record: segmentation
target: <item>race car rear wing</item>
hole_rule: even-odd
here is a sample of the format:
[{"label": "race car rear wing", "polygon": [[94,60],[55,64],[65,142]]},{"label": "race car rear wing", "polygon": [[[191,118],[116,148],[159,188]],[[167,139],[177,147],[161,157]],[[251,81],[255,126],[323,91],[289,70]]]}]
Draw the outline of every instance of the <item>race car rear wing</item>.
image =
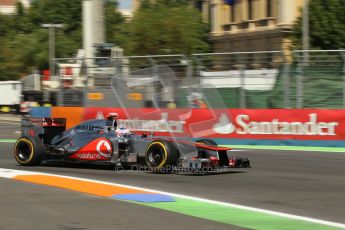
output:
[{"label": "race car rear wing", "polygon": [[21,128],[22,136],[25,136],[38,137],[44,141],[45,143],[49,143],[52,138],[58,134],[61,133],[66,130],[66,119],[64,118],[39,118],[27,117],[23,117],[21,123]]}]

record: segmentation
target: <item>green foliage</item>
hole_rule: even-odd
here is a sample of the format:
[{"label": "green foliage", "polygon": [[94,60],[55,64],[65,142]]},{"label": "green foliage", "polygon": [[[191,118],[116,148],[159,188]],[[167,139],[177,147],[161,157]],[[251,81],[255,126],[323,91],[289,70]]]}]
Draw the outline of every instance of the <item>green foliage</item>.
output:
[{"label": "green foliage", "polygon": [[122,15],[118,12],[116,11],[117,7],[117,2],[115,1],[107,1],[105,4],[105,22],[106,32],[105,30],[106,35],[106,39],[108,43],[111,43],[115,45],[118,45],[122,31],[122,24],[124,23],[124,19]]},{"label": "green foliage", "polygon": [[[41,26],[45,23],[57,23],[64,24],[63,28],[55,29],[56,37],[56,58],[72,57],[82,45],[82,0],[32,0],[30,9],[26,10],[21,3],[17,2],[17,13],[13,15],[0,15],[0,80],[9,79],[17,79],[24,75],[29,74],[34,70],[42,70],[48,68],[49,64],[48,58],[49,48],[49,30]],[[188,0],[156,0],[155,4],[147,0],[142,2],[141,8],[135,15],[133,20],[125,22],[121,14],[116,11],[118,0],[106,0],[105,5],[105,12],[106,38],[107,42],[122,46],[127,54],[143,55],[150,54],[185,53],[209,51],[208,36],[208,25],[202,23],[201,13],[191,7]]]},{"label": "green foliage", "polygon": [[178,0],[173,1],[159,0],[154,4],[146,1],[128,24],[125,31],[126,37],[121,41],[126,54],[131,55],[138,55],[179,53],[188,54],[194,52],[203,52],[209,50],[209,44],[207,43],[208,27],[202,21],[202,17],[200,12],[186,4],[180,4],[186,1]]},{"label": "green foliage", "polygon": [[[310,0],[309,10],[310,32],[310,45],[312,49],[323,49],[327,50],[334,49],[345,49],[345,0]],[[293,31],[293,48],[298,49],[302,49],[302,17],[299,17],[296,22]]]},{"label": "green foliage", "polygon": [[[34,70],[40,70],[47,69],[49,65],[48,57],[49,55],[49,30],[41,27],[43,23],[59,23],[65,26],[55,30],[55,40],[56,52],[55,56],[58,58],[65,57],[71,57],[75,55],[78,49],[82,48],[82,0],[32,0],[30,9],[26,11],[21,3],[17,1],[17,13],[14,15],[0,15],[0,80],[17,79],[24,75],[29,74]],[[106,35],[110,42],[116,43],[118,27],[123,21],[122,16],[115,11],[118,2],[113,0],[107,0],[105,6],[105,13]]]},{"label": "green foliage", "polygon": [[41,26],[44,23],[60,23],[64,24],[64,28],[60,29],[56,29],[56,57],[69,57],[75,53],[77,49],[81,47],[81,0],[76,0],[72,1],[66,0],[61,0],[57,1],[51,0],[33,0],[30,8],[26,11],[21,3],[17,1],[17,10],[15,15],[0,15],[0,38],[1,42],[0,57],[0,80],[11,79],[17,79],[38,69],[42,70],[48,67],[48,51],[49,31]]},{"label": "green foliage", "polygon": [[152,6],[151,1],[152,0],[142,0],[140,4],[140,8],[141,10],[146,9],[148,9]]},{"label": "green foliage", "polygon": [[15,52],[7,45],[7,41],[2,37],[0,37],[0,80],[8,80],[17,79],[19,75],[19,73],[15,70],[17,70],[20,64],[12,61],[8,58],[11,57],[11,58],[15,56]]},{"label": "green foliage", "polygon": [[[10,17],[9,16],[0,14],[0,39],[5,37],[6,35],[7,37],[9,25],[10,21]],[[1,42],[0,44],[1,46]]]},{"label": "green foliage", "polygon": [[156,0],[156,5],[162,5],[166,7],[173,7],[186,6],[190,3],[189,2],[188,0]]},{"label": "green foliage", "polygon": [[124,48],[126,55],[139,55],[162,54],[174,54],[179,53],[188,54],[194,52],[202,52],[209,51],[210,47],[208,41],[208,34],[209,30],[208,25],[202,22],[202,16],[200,12],[191,7],[188,0],[158,0],[154,1],[146,0],[142,0],[139,11],[135,13],[134,18],[122,26],[116,28],[119,33],[115,42]]},{"label": "green foliage", "polygon": [[64,31],[68,34],[73,31],[81,28],[81,12],[82,0],[61,0],[57,1],[51,0],[37,0],[33,1],[28,13],[28,16],[34,25],[39,26],[44,23],[60,23],[64,24]]}]

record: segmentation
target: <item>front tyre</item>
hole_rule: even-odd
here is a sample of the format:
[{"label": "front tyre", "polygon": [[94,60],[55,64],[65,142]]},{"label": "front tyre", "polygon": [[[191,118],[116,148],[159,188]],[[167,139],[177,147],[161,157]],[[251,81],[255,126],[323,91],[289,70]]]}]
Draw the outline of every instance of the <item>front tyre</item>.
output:
[{"label": "front tyre", "polygon": [[14,149],[14,156],[16,160],[20,165],[27,166],[31,166],[38,165],[43,161],[45,154],[45,148],[43,144],[39,138],[32,137],[26,136],[22,136],[24,137],[19,138],[15,144]]},{"label": "front tyre", "polygon": [[155,140],[149,144],[145,152],[145,161],[147,166],[155,173],[166,173],[171,172],[173,168],[176,164],[178,157],[178,153],[177,149],[173,146],[173,144],[167,141],[163,140]]},{"label": "front tyre", "polygon": [[214,141],[210,139],[200,139],[195,142],[200,143],[211,146],[217,146],[217,143]]}]

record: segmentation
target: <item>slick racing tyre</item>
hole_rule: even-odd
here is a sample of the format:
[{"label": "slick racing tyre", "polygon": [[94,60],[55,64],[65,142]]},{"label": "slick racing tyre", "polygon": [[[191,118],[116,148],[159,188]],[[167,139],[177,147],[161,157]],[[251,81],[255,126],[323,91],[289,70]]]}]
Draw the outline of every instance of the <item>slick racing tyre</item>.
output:
[{"label": "slick racing tyre", "polygon": [[43,161],[45,154],[45,149],[44,145],[40,139],[36,137],[22,136],[24,137],[19,138],[15,144],[14,149],[14,156],[16,160],[20,165],[27,166],[33,166],[38,165]]},{"label": "slick racing tyre", "polygon": [[217,146],[217,143],[214,141],[210,139],[200,139],[195,142],[200,143],[211,146]]},{"label": "slick racing tyre", "polygon": [[177,149],[173,146],[173,144],[167,141],[163,140],[155,140],[150,143],[147,148],[145,152],[145,161],[148,167],[155,173],[166,173],[171,172],[173,168],[176,164],[178,157],[178,153]]}]

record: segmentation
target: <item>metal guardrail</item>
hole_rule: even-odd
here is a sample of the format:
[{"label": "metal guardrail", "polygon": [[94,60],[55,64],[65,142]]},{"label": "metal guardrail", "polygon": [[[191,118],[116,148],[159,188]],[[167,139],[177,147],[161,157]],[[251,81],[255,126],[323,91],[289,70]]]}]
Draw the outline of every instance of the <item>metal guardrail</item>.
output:
[{"label": "metal guardrail", "polygon": [[[281,51],[243,52],[219,53],[203,53],[187,56],[182,54],[170,55],[133,56],[112,58],[106,57],[91,59],[57,59],[57,63],[79,63],[79,65],[71,65],[73,71],[79,72],[78,87],[84,94],[83,106],[100,106],[104,107],[119,106],[113,99],[114,95],[111,91],[111,80],[114,75],[120,75],[124,78],[130,77],[132,72],[139,72],[143,69],[149,69],[151,73],[144,74],[154,76],[163,74],[161,66],[166,66],[172,70],[176,79],[172,88],[174,95],[173,99],[178,107],[190,107],[190,94],[197,92],[208,96],[213,93],[220,95],[224,106],[231,108],[345,108],[345,50],[296,50],[288,57]],[[138,94],[155,93],[150,85],[147,89],[142,89]],[[66,77],[62,75],[66,69],[59,69],[61,85]],[[306,53],[309,57],[308,64],[303,57]],[[60,103],[65,101],[65,98],[59,98]],[[146,94],[141,98],[150,98]],[[142,103],[146,106],[151,103]],[[116,90],[116,85],[112,88]]]}]

